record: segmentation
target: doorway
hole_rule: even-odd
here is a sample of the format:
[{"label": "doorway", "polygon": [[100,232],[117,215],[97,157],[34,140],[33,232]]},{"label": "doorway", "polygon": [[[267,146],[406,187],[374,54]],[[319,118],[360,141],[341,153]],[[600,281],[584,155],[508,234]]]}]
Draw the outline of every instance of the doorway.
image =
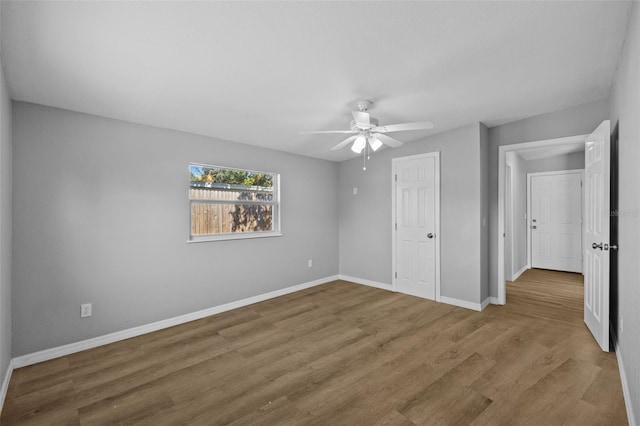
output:
[{"label": "doorway", "polygon": [[392,159],[393,201],[392,221],[393,249],[393,290],[436,301],[440,301],[440,185],[439,152],[413,156]]},{"label": "doorway", "polygon": [[499,146],[498,219],[498,304],[505,304],[506,300],[504,239],[505,235],[505,158],[507,152],[541,148],[553,146],[574,144],[584,146],[584,220],[583,236],[584,248],[584,298],[583,302],[584,321],[596,341],[604,351],[609,351],[609,294],[610,290],[609,283],[609,252],[617,249],[617,245],[610,243],[617,238],[610,239],[610,196],[611,192],[610,183],[611,146],[610,122],[605,119],[590,135],[586,135],[510,146]]},{"label": "doorway", "polygon": [[[505,266],[506,226],[505,214],[506,210],[506,181],[505,176],[508,156],[515,156],[519,161],[512,164],[512,184],[511,193],[514,199],[519,195],[520,199],[526,200],[526,180],[522,183],[515,183],[520,175],[526,176],[527,171],[517,171],[520,169],[525,168],[523,156],[529,161],[543,160],[551,152],[559,153],[583,152],[588,134],[569,137],[502,146],[499,147],[498,172],[498,268],[497,272],[498,280],[498,297],[497,304],[506,304]],[[518,275],[531,267],[530,261],[527,256],[518,255],[517,258],[512,259],[514,278]],[[529,223],[529,216],[526,212],[523,217],[517,216],[525,225]],[[525,236],[519,244],[528,244]]]}]

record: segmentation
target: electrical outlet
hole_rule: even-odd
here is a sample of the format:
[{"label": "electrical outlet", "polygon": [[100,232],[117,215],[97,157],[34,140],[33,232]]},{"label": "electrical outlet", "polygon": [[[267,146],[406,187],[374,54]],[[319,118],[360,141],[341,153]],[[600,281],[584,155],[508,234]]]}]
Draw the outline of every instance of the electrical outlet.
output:
[{"label": "electrical outlet", "polygon": [[619,325],[620,333],[622,333],[623,329],[623,319],[622,315],[620,315],[619,320]]},{"label": "electrical outlet", "polygon": [[353,187],[353,195],[357,195],[358,193],[358,189],[357,187]]},{"label": "electrical outlet", "polygon": [[313,263],[312,259],[309,259],[308,262],[308,267],[311,268],[313,264]]},{"label": "electrical outlet", "polygon": [[82,304],[81,307],[81,318],[88,317],[92,316],[92,304],[90,303],[86,303],[88,304]]}]

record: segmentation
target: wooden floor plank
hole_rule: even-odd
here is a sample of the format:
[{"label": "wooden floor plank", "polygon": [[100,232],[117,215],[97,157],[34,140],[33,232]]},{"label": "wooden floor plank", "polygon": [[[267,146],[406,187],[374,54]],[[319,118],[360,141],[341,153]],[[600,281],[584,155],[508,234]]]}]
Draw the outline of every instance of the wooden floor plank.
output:
[{"label": "wooden floor plank", "polygon": [[507,306],[488,306],[482,313],[348,282],[337,281],[145,335],[13,371],[0,421],[2,425],[50,424],[243,425],[389,425],[408,426],[437,424],[476,425],[566,425],[627,424],[616,354],[602,352],[582,321],[582,275],[542,270],[528,270],[514,283],[507,283]]}]

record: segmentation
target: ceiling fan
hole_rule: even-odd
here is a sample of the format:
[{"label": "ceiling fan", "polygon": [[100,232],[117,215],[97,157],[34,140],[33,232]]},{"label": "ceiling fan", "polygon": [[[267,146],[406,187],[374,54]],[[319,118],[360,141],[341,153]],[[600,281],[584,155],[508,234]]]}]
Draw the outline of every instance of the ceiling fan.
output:
[{"label": "ceiling fan", "polygon": [[318,134],[335,133],[354,134],[331,148],[331,150],[336,150],[344,148],[352,142],[351,150],[358,154],[362,153],[368,144],[371,150],[376,151],[383,145],[394,147],[401,146],[403,143],[386,135],[385,133],[400,131],[431,129],[435,126],[430,121],[417,122],[380,126],[378,119],[371,117],[367,111],[372,106],[372,101],[366,100],[357,103],[358,111],[352,111],[353,119],[350,124],[351,130],[306,131],[299,132],[302,134]]}]

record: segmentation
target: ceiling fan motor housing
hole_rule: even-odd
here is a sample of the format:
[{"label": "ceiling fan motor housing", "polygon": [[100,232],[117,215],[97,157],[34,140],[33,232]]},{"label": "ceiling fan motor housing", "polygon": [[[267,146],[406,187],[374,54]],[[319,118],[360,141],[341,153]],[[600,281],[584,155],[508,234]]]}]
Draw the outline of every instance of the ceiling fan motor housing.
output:
[{"label": "ceiling fan motor housing", "polygon": [[378,119],[373,117],[370,117],[369,122],[370,120],[370,124],[368,127],[358,126],[358,124],[353,120],[352,119],[350,123],[351,129],[353,132],[372,130],[370,129],[377,127],[379,123]]}]

